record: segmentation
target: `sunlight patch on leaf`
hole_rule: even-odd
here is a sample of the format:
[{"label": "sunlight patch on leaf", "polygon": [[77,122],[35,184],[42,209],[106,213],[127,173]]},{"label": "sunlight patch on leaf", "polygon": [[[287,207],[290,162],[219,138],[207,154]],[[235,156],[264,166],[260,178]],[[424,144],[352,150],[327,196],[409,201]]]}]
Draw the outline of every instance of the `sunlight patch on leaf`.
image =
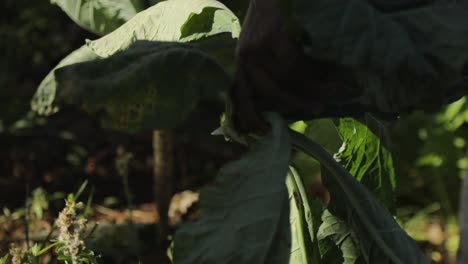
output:
[{"label": "sunlight patch on leaf", "polygon": [[386,148],[384,142],[387,136],[385,127],[379,123],[379,121],[370,116],[366,116],[364,122],[375,127],[374,131],[380,135],[376,136],[370,128],[357,120],[350,118],[346,118],[340,119],[337,129],[343,141],[343,145],[335,155],[335,159],[339,160],[344,166],[358,181],[362,183],[376,195],[379,200],[388,208],[392,208],[394,200],[393,190],[396,184],[396,178],[391,154]]},{"label": "sunlight patch on leaf", "polygon": [[301,177],[293,167],[290,167],[286,183],[288,191],[290,203],[290,214],[291,236],[292,241],[291,248],[291,253],[289,261],[290,264],[303,263],[319,263],[320,259],[319,245],[316,233],[317,233],[319,224],[319,217],[323,208],[316,200],[310,200],[305,188]]},{"label": "sunlight patch on leaf", "polygon": [[[157,4],[138,14],[125,24],[110,34],[97,40],[88,42],[88,46],[97,54],[102,57],[107,57],[119,51],[125,50],[133,43],[138,40],[157,41],[191,41],[225,32],[233,34],[233,38],[240,30],[240,25],[236,16],[225,6],[220,2],[213,0],[169,0]],[[202,28],[198,28],[190,22],[206,25]],[[182,32],[184,32],[185,39],[181,39]],[[195,31],[195,29],[200,30],[200,32]],[[206,29],[208,26],[210,30]]]},{"label": "sunlight patch on leaf", "polygon": [[51,0],[51,2],[61,7],[64,12],[74,21],[80,26],[98,35],[105,35],[113,31],[129,20],[139,12],[144,9],[144,0]]}]

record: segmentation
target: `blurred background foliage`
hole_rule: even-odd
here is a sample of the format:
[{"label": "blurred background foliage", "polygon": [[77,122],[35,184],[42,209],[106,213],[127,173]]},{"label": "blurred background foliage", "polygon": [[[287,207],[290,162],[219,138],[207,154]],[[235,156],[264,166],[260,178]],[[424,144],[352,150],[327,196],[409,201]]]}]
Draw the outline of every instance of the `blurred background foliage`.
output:
[{"label": "blurred background foliage", "polygon": [[[1,10],[7,10],[0,18],[0,206],[4,211],[3,215],[14,215],[9,211],[24,205],[26,196],[39,197],[33,207],[36,215],[44,213],[40,210],[53,210],[58,199],[52,194],[74,191],[84,179],[89,179],[96,187],[96,201],[109,205],[122,200],[120,207],[126,206],[122,183],[115,165],[122,150],[132,154],[128,169],[130,190],[134,193],[134,203],[144,203],[152,200],[151,134],[128,135],[102,129],[96,119],[77,110],[67,108],[49,119],[39,118],[30,113],[30,100],[41,80],[63,57],[83,44],[85,39],[95,39],[94,35],[78,27],[56,6],[46,1],[4,0],[0,4]],[[396,211],[399,221],[413,237],[419,241],[434,263],[453,263],[459,237],[457,223],[459,193],[464,172],[468,165],[466,154],[468,141],[468,101],[466,97],[434,113],[417,112],[403,117],[388,124],[391,141],[390,149],[393,155],[397,178],[396,197]],[[199,128],[196,133],[177,132],[177,172],[179,179],[178,190],[194,189],[204,184],[225,161],[238,157],[242,149],[225,143],[220,137],[214,139],[209,133],[219,125],[219,114],[223,108],[222,103],[204,106],[191,116],[184,126],[189,127],[196,123]],[[295,154],[294,161],[301,175],[305,177],[309,192],[327,201],[327,194],[319,179],[319,167],[316,162],[302,154]],[[294,123],[295,130],[320,129],[320,135],[327,140],[326,149],[336,150],[341,146],[333,125],[326,126],[326,120],[319,126]],[[0,218],[0,247],[6,246],[14,235]],[[225,0],[242,19],[244,2]],[[40,193],[31,194],[36,187],[42,187],[41,192],[49,193],[47,207]],[[158,1],[148,1],[148,5]]]},{"label": "blurred background foliage", "polygon": [[75,25],[60,8],[45,1],[5,0],[0,4],[3,10],[7,10],[0,19],[0,47],[2,54],[2,58],[0,66],[0,108],[1,118],[5,125],[11,124],[29,110],[29,102],[38,84],[51,69],[66,55],[83,44],[83,39],[96,37]]},{"label": "blurred background foliage", "polygon": [[[17,207],[24,204],[26,193],[38,186],[42,186],[49,192],[72,192],[87,178],[98,187],[94,196],[103,200],[107,197],[114,196],[124,201],[122,183],[115,165],[120,150],[131,153],[133,157],[129,163],[130,188],[138,194],[135,198],[137,202],[152,201],[152,137],[151,132],[132,135],[106,130],[100,127],[98,119],[76,109],[65,107],[57,114],[49,118],[39,117],[30,111],[30,101],[39,84],[46,74],[64,57],[84,44],[86,39],[96,39],[97,37],[76,25],[59,7],[47,1],[19,1],[7,0],[0,3],[1,10],[9,10],[0,19],[0,49],[2,53],[0,71],[0,207]],[[225,107],[220,102],[202,106],[190,116],[180,129],[176,129],[179,166],[176,173],[180,177],[178,189],[195,188],[213,176],[219,166],[239,154],[239,148],[225,143],[222,137],[213,137],[209,134],[219,125],[219,115]],[[198,129],[187,133],[195,125]],[[148,6],[158,1],[147,1]]]},{"label": "blurred background foliage", "polygon": [[[47,1],[4,0],[0,4],[0,9],[7,10],[0,20],[0,48],[1,52],[0,77],[0,256],[4,256],[13,241],[22,244],[27,236],[34,241],[47,240],[47,233],[53,229],[54,220],[64,205],[63,199],[66,193],[74,193],[86,179],[93,188],[87,188],[83,196],[93,201],[93,214],[90,218],[91,222],[101,222],[93,241],[89,241],[89,246],[100,251],[102,263],[129,263],[137,258],[145,263],[152,263],[155,241],[154,225],[158,217],[153,202],[153,153],[151,132],[130,135],[100,128],[99,119],[76,109],[65,107],[58,113],[48,118],[40,117],[30,111],[30,101],[42,79],[61,59],[84,44],[86,39],[98,38],[76,25],[59,7]],[[209,134],[219,125],[219,115],[224,109],[223,102],[204,105],[192,113],[180,128],[174,130],[176,154],[175,185],[174,192],[190,189],[195,190],[213,176],[221,165],[239,156],[242,151],[241,147],[226,143],[222,137],[214,137]],[[176,209],[170,211],[171,219],[176,224],[182,220],[176,204]],[[147,7],[159,1],[146,1]],[[46,256],[42,259],[46,264],[50,256]],[[187,203],[186,199],[179,199],[181,204]],[[128,223],[130,218],[136,224]],[[125,164],[122,172],[122,160]]]}]

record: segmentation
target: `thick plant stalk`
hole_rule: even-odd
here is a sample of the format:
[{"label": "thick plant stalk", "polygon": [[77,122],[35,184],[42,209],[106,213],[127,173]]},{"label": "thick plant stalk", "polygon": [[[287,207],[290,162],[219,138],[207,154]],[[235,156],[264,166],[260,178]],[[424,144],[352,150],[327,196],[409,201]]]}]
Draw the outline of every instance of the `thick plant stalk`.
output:
[{"label": "thick plant stalk", "polygon": [[[463,178],[463,183],[460,196],[460,210],[459,215],[460,237],[460,241],[458,250],[457,255],[457,264],[464,264],[468,263],[468,169],[467,167],[464,179]],[[468,151],[466,156],[468,159]]]},{"label": "thick plant stalk", "polygon": [[163,250],[162,254],[165,254],[167,244],[166,238],[169,233],[169,228],[168,213],[171,196],[174,188],[173,180],[174,168],[174,138],[172,132],[168,130],[153,130],[153,150],[154,168],[153,172],[154,188],[153,187],[154,197],[159,215],[159,221],[158,226],[159,230],[158,235],[158,240],[160,249]]}]

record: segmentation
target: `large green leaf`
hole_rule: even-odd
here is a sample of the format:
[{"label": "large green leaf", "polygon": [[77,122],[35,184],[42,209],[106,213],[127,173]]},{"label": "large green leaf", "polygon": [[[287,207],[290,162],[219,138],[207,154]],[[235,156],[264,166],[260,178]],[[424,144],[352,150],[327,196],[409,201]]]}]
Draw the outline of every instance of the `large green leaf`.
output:
[{"label": "large green leaf", "polygon": [[344,220],[351,229],[360,243],[360,250],[366,263],[393,263],[397,264],[416,263],[428,263],[424,256],[416,244],[398,224],[390,213],[375,199],[373,195],[348,172],[327,152],[319,145],[308,139],[303,135],[293,131],[290,131],[292,143],[294,147],[313,156],[320,162],[323,167],[322,174],[323,181],[330,193],[331,197],[329,208],[333,214]]},{"label": "large green leaf", "polygon": [[[344,118],[339,121],[338,129],[339,133],[343,140],[343,144],[339,151],[335,156],[354,177],[372,191],[387,208],[392,208],[394,200],[393,192],[396,182],[393,164],[393,160],[390,153],[380,139],[365,125],[352,118]],[[370,116],[366,116],[364,121],[369,124],[371,123],[378,124],[377,120]],[[385,129],[382,125],[378,132],[381,137],[385,138]]]},{"label": "large green leaf", "polygon": [[[107,57],[119,51],[127,49],[132,43],[138,40],[159,41],[191,41],[225,32],[231,33],[233,37],[237,37],[240,31],[240,25],[236,16],[221,3],[215,0],[169,0],[157,4],[140,13],[128,22],[112,33],[97,40],[88,43],[89,47],[97,54],[102,57]],[[198,24],[203,23],[202,27],[191,24],[194,23]]]},{"label": "large green leaf", "polygon": [[229,85],[229,79],[221,67],[212,59],[192,45],[180,43],[160,42],[136,42],[127,50],[107,58],[72,65],[58,69],[55,74],[58,81],[58,98],[70,104],[77,105],[92,113],[105,109],[108,115],[104,124],[108,127],[126,130],[130,132],[149,129],[174,127],[186,117],[201,100],[218,98]]},{"label": "large green leaf", "polygon": [[[146,128],[146,124],[140,124],[138,120],[146,122],[141,111],[148,112],[148,101],[152,97],[142,98],[143,87],[138,88],[138,93],[133,94],[134,86],[141,84],[151,90],[145,91],[148,95],[157,88],[148,88],[158,80],[153,78],[150,83],[145,84],[149,77],[149,68],[142,69],[141,65],[156,64],[159,58],[164,63],[167,59],[159,50],[157,59],[153,53],[155,45],[138,45],[137,49],[119,56],[109,61],[98,61],[95,65],[106,66],[113,64],[113,68],[99,69],[91,77],[85,67],[94,68],[90,64],[82,65],[77,68],[76,74],[84,73],[83,80],[78,76],[71,74],[62,74],[62,84],[67,83],[66,89],[57,86],[55,71],[61,67],[72,64],[94,60],[98,58],[107,58],[120,51],[126,50],[134,43],[141,40],[148,41],[177,41],[198,40],[200,46],[209,50],[224,65],[230,65],[232,61],[234,48],[232,36],[236,37],[240,28],[238,20],[224,5],[214,0],[170,0],[158,4],[138,14],[127,23],[117,30],[102,38],[88,43],[68,56],[48,74],[37,90],[32,102],[32,109],[42,114],[49,114],[55,112],[57,108],[57,101],[66,101],[70,103],[78,103],[92,112],[102,107],[110,112],[112,122],[108,123],[111,127],[132,129]],[[201,55],[199,50],[194,57],[199,55],[204,58],[197,66],[195,62],[186,65],[194,68],[172,68],[174,72],[169,72],[159,63],[157,69],[165,69],[164,82],[168,82],[168,78],[172,77],[175,85],[185,82],[180,77],[196,74],[201,74],[200,83],[211,83],[205,78],[212,78],[213,87],[219,85],[212,92],[216,95],[215,91],[226,89],[225,75],[220,69],[216,70],[213,61],[206,70],[199,68],[205,66],[204,62],[209,60],[206,55]],[[192,91],[190,87],[183,87],[186,94],[172,94],[175,98],[164,97],[167,102],[158,99],[157,104],[163,104],[157,110],[166,109],[174,110],[176,105],[185,105],[173,114],[157,118],[162,124],[172,126],[183,118],[191,108],[190,104],[195,104],[199,101],[197,86]],[[97,95],[107,97],[110,90],[99,89],[93,92],[91,97],[89,89],[99,81],[111,80],[114,85],[117,81],[125,82],[117,85],[118,89],[125,87],[131,87],[127,92],[118,91],[126,96],[119,99],[115,96],[110,96],[106,101],[94,101],[90,98]],[[201,20],[193,22],[193,18],[207,7],[217,7],[212,16],[201,15],[202,19],[206,25],[212,25],[212,30],[208,31],[191,24]],[[117,74],[119,78],[110,78],[101,74],[108,74],[115,70],[115,61],[119,61],[119,66],[122,71]],[[182,25],[186,28],[186,40],[180,40]],[[188,94],[196,95],[192,98],[181,103],[182,98],[188,98]],[[129,58],[128,67],[119,58]],[[123,108],[117,107],[123,100],[127,100]],[[151,59],[145,59],[143,54],[151,54]],[[116,119],[118,114],[122,114],[121,120],[117,122]],[[230,41],[225,37],[226,33],[231,35]],[[72,92],[73,87],[82,87]],[[190,84],[192,80],[186,80],[185,84]],[[58,94],[62,95],[61,99],[55,98]],[[148,51],[144,51],[143,47],[149,47]],[[108,82],[102,87],[110,87]],[[171,61],[167,67],[174,66]],[[122,76],[122,74],[131,74],[131,76]],[[71,80],[80,80],[72,84]],[[156,73],[154,77],[163,75]],[[156,101],[150,104],[155,105]],[[70,72],[75,70],[66,70]]]},{"label": "large green leaf", "polygon": [[[408,10],[400,0],[401,8],[391,8],[397,12],[385,12],[372,5],[370,1],[338,0],[293,0],[291,10],[292,16],[298,27],[303,30],[303,42],[307,55],[314,59],[323,60],[344,66],[348,74],[354,75],[349,86],[354,86],[359,96],[334,103],[342,109],[347,109],[346,105],[363,107],[367,111],[389,114],[421,108],[432,109],[468,93],[468,85],[456,85],[464,81],[464,67],[468,59],[468,2],[464,1],[451,2],[439,1],[424,1],[431,4],[420,5]],[[379,7],[385,4],[393,5],[396,1],[380,1]]]},{"label": "large green leaf", "polygon": [[203,264],[214,263],[248,264],[255,263],[261,264],[288,263],[290,254],[289,204],[285,181],[288,170],[290,151],[289,137],[286,126],[279,117],[270,115],[272,127],[272,132],[258,141],[254,146],[252,150],[239,160],[229,163],[221,168],[213,184],[202,190],[200,199],[201,217],[197,222],[188,223],[181,227],[176,233],[174,241],[174,264],[193,263]]},{"label": "large green leaf", "polygon": [[129,20],[139,12],[145,8],[143,0],[51,0],[51,2],[60,6],[67,15],[80,26],[98,35],[105,35],[113,31]]}]

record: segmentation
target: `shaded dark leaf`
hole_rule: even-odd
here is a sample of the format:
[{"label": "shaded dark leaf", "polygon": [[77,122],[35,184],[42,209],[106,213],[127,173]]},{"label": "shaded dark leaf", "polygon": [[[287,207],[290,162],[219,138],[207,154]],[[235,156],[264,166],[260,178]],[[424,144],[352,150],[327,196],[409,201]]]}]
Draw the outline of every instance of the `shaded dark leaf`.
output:
[{"label": "shaded dark leaf", "polygon": [[287,191],[284,183],[288,169],[290,154],[289,138],[286,127],[279,117],[270,115],[272,127],[272,132],[257,142],[251,151],[241,159],[230,163],[221,168],[214,183],[201,192],[200,204],[202,215],[198,221],[184,225],[177,232],[175,237],[174,264],[191,263],[207,264],[212,263],[234,263],[238,264],[265,263],[288,263],[290,255],[289,204]]},{"label": "shaded dark leaf", "polygon": [[[297,25],[305,34],[303,41],[306,53],[311,59],[325,61],[345,67],[344,71],[335,73],[351,81],[347,86],[353,86],[358,95],[338,101],[330,99],[330,109],[340,110],[329,114],[345,116],[347,112],[362,112],[367,111],[389,116],[416,109],[435,109],[468,93],[468,84],[458,85],[463,82],[466,74],[465,67],[468,57],[468,15],[468,3],[463,1],[410,1],[404,2],[382,1],[321,0],[317,1],[293,0],[292,5],[292,16]],[[377,2],[378,6],[395,7],[391,13],[384,13],[369,2]]]},{"label": "shaded dark leaf", "polygon": [[104,121],[106,126],[131,132],[142,130],[173,127],[183,121],[186,117],[200,101],[217,98],[229,86],[229,80],[221,67],[203,52],[191,45],[179,43],[155,42],[137,42],[125,51],[107,58],[73,65],[61,68],[55,72],[58,83],[58,99],[79,106],[92,113],[104,109],[109,117]]}]

